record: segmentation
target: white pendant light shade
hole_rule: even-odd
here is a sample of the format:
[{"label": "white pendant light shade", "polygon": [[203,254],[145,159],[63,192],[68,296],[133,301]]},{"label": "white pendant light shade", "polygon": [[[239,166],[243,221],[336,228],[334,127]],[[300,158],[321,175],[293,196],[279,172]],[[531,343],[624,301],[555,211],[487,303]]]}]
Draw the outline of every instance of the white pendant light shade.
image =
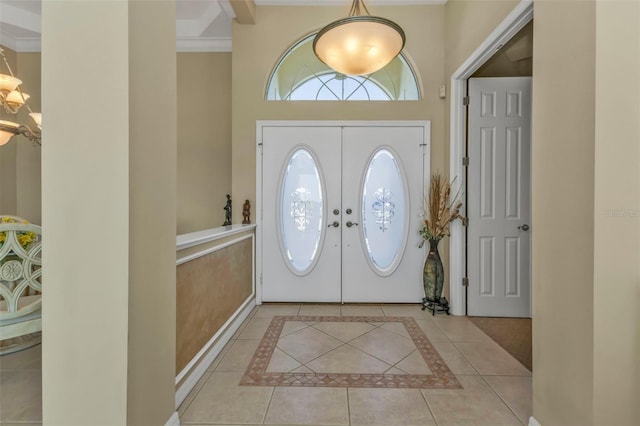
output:
[{"label": "white pendant light shade", "polygon": [[[316,36],[313,43],[313,51],[319,59],[334,70],[346,75],[363,75],[370,74],[381,69],[394,59],[403,49],[405,42],[405,33],[399,25],[387,19],[369,15],[365,5],[361,0],[354,0],[349,17],[331,23],[324,27]],[[362,9],[367,13],[362,15]]]},{"label": "white pendant light shade", "polygon": [[30,95],[21,92],[17,90],[12,90],[6,97],[5,101],[12,104],[19,106],[21,106],[29,99]]},{"label": "white pendant light shade", "polygon": [[0,91],[4,91],[9,92],[13,91],[23,82],[17,78],[10,75],[0,74]]},{"label": "white pendant light shade", "polygon": [[0,120],[0,146],[4,145],[10,140],[12,136],[19,133],[19,125],[13,122],[2,120]]},{"label": "white pendant light shade", "polygon": [[29,115],[33,120],[36,123],[37,127],[41,129],[42,125],[42,114],[40,113],[30,113]]}]

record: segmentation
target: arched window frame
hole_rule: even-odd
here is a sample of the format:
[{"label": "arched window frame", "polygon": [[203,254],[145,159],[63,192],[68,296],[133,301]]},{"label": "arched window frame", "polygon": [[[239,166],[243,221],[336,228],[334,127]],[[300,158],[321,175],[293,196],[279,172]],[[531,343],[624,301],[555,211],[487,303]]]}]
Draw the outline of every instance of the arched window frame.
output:
[{"label": "arched window frame", "polygon": [[[314,55],[312,60],[318,63],[311,64],[321,69],[315,71],[304,64],[296,71],[291,84],[284,95],[276,94],[278,82],[277,80],[280,69],[295,51],[312,40],[316,33],[314,32],[301,38],[294,43],[279,57],[268,78],[265,90],[265,99],[273,101],[289,101],[293,93],[311,80],[335,72],[321,62]],[[376,73],[365,76],[346,76],[351,77],[362,78],[379,88],[387,95],[389,99],[373,99],[373,101],[394,101],[417,100],[422,99],[422,86],[418,74],[413,66],[407,53],[401,52],[397,59],[400,61],[400,73],[406,73],[409,79],[407,85],[413,93],[408,100],[406,92],[403,99],[401,91],[403,87],[397,87],[392,77],[386,67]],[[375,77],[386,75],[389,83],[385,84]],[[305,67],[308,75],[297,81]],[[344,99],[336,99],[333,101],[356,101],[348,97]],[[317,101],[325,101],[310,98],[304,100]]]}]

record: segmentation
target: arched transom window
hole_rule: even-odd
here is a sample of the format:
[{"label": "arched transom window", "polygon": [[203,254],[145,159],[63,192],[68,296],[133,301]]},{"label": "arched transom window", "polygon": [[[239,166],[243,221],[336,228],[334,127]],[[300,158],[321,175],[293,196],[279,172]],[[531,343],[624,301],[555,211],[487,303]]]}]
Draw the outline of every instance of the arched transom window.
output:
[{"label": "arched transom window", "polygon": [[346,101],[367,100],[375,101],[382,100],[420,100],[419,86],[415,73],[402,53],[384,68],[367,76],[347,76],[336,72],[320,61],[313,52],[312,45],[315,34],[311,34],[293,45],[281,58],[274,69],[268,81],[266,96],[266,100],[311,100],[315,101],[332,100],[342,100]]}]

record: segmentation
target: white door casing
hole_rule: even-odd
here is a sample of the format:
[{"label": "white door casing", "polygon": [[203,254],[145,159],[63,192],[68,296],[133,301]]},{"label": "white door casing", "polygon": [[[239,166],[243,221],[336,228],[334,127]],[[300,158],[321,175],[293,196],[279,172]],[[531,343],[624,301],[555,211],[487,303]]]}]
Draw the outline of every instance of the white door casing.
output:
[{"label": "white door casing", "polygon": [[[258,272],[262,286],[257,293],[258,301],[361,302],[420,302],[422,295],[421,274],[425,251],[417,247],[420,241],[418,230],[422,217],[424,178],[427,174],[429,122],[259,122],[257,127],[259,148],[258,169],[258,210],[262,213],[258,225]],[[310,157],[315,161],[322,188],[322,225],[310,224],[319,232],[317,257],[310,262],[306,262],[308,255],[304,254],[301,268],[295,262],[296,252],[286,245],[286,227],[305,210],[294,211],[292,194],[297,190],[297,182],[309,182],[308,171],[294,157],[311,164]],[[315,216],[320,213],[316,202],[310,209]],[[296,228],[292,240],[305,233]],[[313,198],[313,190],[304,192]],[[290,185],[287,176],[294,176]]]},{"label": "white door casing", "polygon": [[467,213],[469,217],[467,240],[469,286],[467,290],[468,316],[531,317],[531,270],[530,155],[531,133],[531,77],[511,77],[506,78],[475,78],[469,80],[469,146],[468,200]]}]

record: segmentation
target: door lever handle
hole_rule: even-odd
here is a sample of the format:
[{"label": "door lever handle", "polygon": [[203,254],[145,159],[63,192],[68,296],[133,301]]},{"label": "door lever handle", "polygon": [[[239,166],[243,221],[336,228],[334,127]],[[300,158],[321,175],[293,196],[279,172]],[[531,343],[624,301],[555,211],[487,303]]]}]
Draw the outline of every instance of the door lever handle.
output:
[{"label": "door lever handle", "polygon": [[522,231],[527,231],[531,228],[526,224],[525,224],[521,226],[516,227],[518,228],[516,229],[524,230]]},{"label": "door lever handle", "polygon": [[338,221],[335,221],[327,226],[330,228],[330,227],[334,227],[336,228],[340,226],[338,225],[340,225]]},{"label": "door lever handle", "polygon": [[353,222],[349,221],[347,223],[346,221],[346,226],[350,228],[353,226],[358,226],[358,223]]}]

